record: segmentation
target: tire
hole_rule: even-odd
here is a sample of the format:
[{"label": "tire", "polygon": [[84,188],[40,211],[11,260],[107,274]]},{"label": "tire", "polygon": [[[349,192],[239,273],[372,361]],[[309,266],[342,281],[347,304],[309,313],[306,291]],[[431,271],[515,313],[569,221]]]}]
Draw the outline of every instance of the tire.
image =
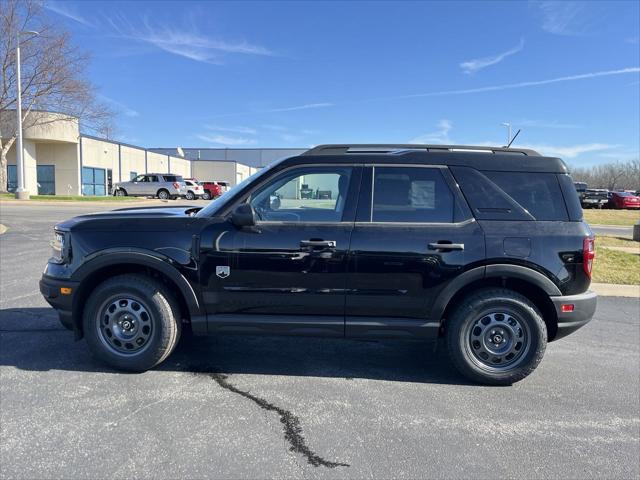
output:
[{"label": "tire", "polygon": [[127,274],[110,278],[96,287],[89,297],[83,315],[83,324],[84,334],[91,354],[97,359],[117,369],[135,372],[142,372],[152,368],[166,359],[177,345],[181,331],[180,310],[177,302],[165,285],[145,275]]},{"label": "tire", "polygon": [[448,349],[454,366],[466,377],[475,382],[492,385],[510,385],[524,379],[533,372],[543,358],[547,342],[547,333],[546,326],[539,311],[528,299],[516,292],[500,288],[490,288],[474,292],[457,307],[445,325]]},{"label": "tire", "polygon": [[202,196],[202,199],[205,200],[210,200],[211,198],[211,194],[207,191],[205,191]]},{"label": "tire", "polygon": [[121,188],[119,188],[114,192],[114,196],[127,196],[127,193],[125,189]]},{"label": "tire", "polygon": [[157,192],[157,196],[159,199],[166,200],[170,198],[170,196],[169,191],[165,189],[161,189]]},{"label": "tire", "polygon": [[185,196],[185,199],[190,201],[195,199],[195,196],[193,192],[192,191],[188,191]]}]

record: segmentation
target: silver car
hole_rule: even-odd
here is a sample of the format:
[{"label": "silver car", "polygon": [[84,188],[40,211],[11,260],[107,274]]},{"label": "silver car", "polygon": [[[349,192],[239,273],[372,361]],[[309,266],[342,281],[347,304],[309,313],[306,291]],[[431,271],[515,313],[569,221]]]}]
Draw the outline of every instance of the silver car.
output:
[{"label": "silver car", "polygon": [[148,173],[140,175],[127,182],[118,182],[113,185],[113,196],[137,196],[156,197],[162,199],[172,199],[187,196],[187,188],[182,176],[173,174]]}]

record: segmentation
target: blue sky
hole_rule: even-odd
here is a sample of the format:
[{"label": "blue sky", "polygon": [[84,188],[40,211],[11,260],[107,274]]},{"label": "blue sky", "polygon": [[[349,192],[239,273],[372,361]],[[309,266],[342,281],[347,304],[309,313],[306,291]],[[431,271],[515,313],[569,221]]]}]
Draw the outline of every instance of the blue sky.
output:
[{"label": "blue sky", "polygon": [[90,79],[98,86],[103,99],[119,111],[116,139],[149,147],[305,147],[321,143],[360,142],[405,142],[503,145],[506,138],[506,121],[523,130],[514,145],[533,147],[578,166],[638,158],[640,147],[640,2],[347,2],[56,2],[46,3],[52,19],[65,23],[77,44],[91,53]]}]

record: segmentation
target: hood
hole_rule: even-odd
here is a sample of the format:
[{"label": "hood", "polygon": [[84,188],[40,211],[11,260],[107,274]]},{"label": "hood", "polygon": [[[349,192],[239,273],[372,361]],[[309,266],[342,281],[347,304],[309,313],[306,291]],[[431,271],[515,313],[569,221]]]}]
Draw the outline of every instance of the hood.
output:
[{"label": "hood", "polygon": [[67,230],[81,223],[92,221],[106,221],[104,222],[123,220],[135,220],[159,218],[191,218],[191,212],[196,212],[203,207],[187,206],[171,207],[159,206],[157,207],[138,207],[126,208],[108,211],[85,214],[77,216],[56,225],[56,229]]}]

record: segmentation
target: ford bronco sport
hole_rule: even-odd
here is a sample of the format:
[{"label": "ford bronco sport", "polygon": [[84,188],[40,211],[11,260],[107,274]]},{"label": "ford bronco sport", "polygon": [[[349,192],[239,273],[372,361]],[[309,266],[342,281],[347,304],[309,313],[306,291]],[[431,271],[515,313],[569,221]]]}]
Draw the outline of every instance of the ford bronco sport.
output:
[{"label": "ford bronco sport", "polygon": [[528,376],[541,361],[547,342],[561,338],[586,324],[594,314],[597,296],[589,290],[594,254],[594,236],[582,217],[579,199],[566,166],[560,159],[541,156],[534,151],[502,148],[410,145],[325,145],[277,162],[257,172],[205,207],[132,208],[75,217],[54,227],[53,254],[40,281],[40,290],[78,340],[84,336],[93,355],[115,368],[133,371],[149,370],[169,356],[185,328],[198,336],[227,333],[311,335],[356,338],[446,339],[452,362],[468,379],[489,384],[510,384]]}]

